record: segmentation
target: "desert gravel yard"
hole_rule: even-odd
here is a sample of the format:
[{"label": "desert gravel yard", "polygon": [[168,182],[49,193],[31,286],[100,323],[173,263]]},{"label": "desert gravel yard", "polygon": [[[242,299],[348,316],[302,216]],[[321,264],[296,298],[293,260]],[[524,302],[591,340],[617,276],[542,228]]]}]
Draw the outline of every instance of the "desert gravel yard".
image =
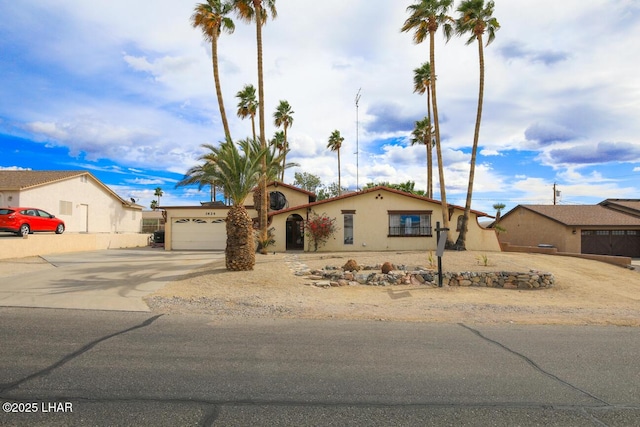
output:
[{"label": "desert gravel yard", "polygon": [[430,267],[428,254],[415,252],[296,253],[257,255],[255,269],[248,272],[232,272],[225,270],[224,261],[213,262],[169,284],[145,300],[153,311],[167,313],[210,313],[217,316],[252,317],[368,319],[395,321],[597,325],[640,326],[640,272],[591,260],[542,254],[458,252],[447,251],[443,258],[443,270],[453,272],[476,271],[504,271],[527,272],[534,270],[553,273],[556,283],[552,289],[518,290],[472,287],[436,287],[421,285],[399,285],[380,287],[361,285],[326,288],[310,286],[311,280],[294,274],[304,268],[321,269],[327,266],[340,267],[353,258],[359,265],[377,265],[387,261],[397,265]]}]

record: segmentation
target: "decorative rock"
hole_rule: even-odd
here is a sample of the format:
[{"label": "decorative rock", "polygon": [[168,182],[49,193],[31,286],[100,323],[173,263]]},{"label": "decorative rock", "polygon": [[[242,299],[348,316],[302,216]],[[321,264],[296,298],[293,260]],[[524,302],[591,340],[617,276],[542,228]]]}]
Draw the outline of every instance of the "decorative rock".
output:
[{"label": "decorative rock", "polygon": [[381,270],[383,274],[387,274],[392,271],[396,269],[395,268],[390,262],[384,262],[386,263],[382,264]]},{"label": "decorative rock", "polygon": [[349,259],[342,268],[345,271],[357,271],[361,270],[361,268],[354,259]]}]

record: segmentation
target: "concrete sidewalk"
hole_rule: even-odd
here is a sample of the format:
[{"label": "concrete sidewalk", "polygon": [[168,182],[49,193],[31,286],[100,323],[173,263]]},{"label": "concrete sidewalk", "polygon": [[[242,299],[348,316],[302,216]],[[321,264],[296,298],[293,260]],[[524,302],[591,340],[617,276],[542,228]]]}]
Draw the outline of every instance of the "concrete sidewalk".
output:
[{"label": "concrete sidewalk", "polygon": [[224,260],[224,252],[169,252],[161,249],[139,248],[137,249],[121,249],[54,255],[43,257],[50,265],[31,269],[27,262],[19,269],[21,273],[0,277],[0,306],[55,308],[130,311],[150,311],[143,298],[161,288],[168,283],[190,274],[196,274],[195,270],[208,263]]}]

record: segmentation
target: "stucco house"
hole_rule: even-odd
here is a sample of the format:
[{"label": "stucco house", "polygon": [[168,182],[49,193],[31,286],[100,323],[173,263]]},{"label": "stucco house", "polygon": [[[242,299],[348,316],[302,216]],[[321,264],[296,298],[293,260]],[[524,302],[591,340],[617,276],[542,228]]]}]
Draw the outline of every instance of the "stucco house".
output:
[{"label": "stucco house", "polygon": [[620,199],[608,199],[596,205],[519,205],[500,218],[499,225],[507,231],[499,234],[499,242],[517,246],[542,246],[553,245],[559,252],[636,257],[640,257],[640,200]]},{"label": "stucco house", "polygon": [[[278,251],[293,250],[312,250],[303,231],[304,222],[312,212],[336,219],[338,230],[334,238],[329,240],[320,250],[336,252],[344,251],[436,250],[437,246],[435,227],[437,222],[442,223],[442,208],[439,201],[381,186],[365,190],[349,193],[333,198],[309,203],[269,213],[276,240],[273,250]],[[487,230],[479,225],[478,218],[489,215],[472,209],[469,221],[466,246],[468,250],[500,251],[499,244],[494,230]],[[464,212],[464,207],[449,205],[450,227],[455,227]],[[453,241],[457,239],[459,232],[458,228],[449,231]]]},{"label": "stucco house", "polygon": [[[225,220],[230,207],[219,202],[203,203],[199,206],[161,206],[165,213],[165,250],[224,250],[226,246],[226,227]],[[317,199],[314,193],[280,182],[272,182],[268,184],[267,189],[270,194],[270,210],[275,211],[285,209],[295,206],[305,205]],[[244,200],[244,205],[249,211],[250,215],[255,216],[253,193]]]},{"label": "stucco house", "polygon": [[141,229],[142,206],[123,199],[89,172],[85,171],[43,171],[21,170],[17,171],[1,170],[0,175],[0,206],[29,207],[40,208],[65,221],[66,232],[95,233],[139,233]]},{"label": "stucco house", "polygon": [[[435,229],[436,221],[442,222],[442,209],[439,201],[380,186],[362,191],[349,193],[334,198],[318,201],[313,193],[282,183],[271,183],[268,188],[271,198],[271,208],[269,214],[269,227],[273,229],[275,243],[269,251],[312,250],[304,231],[304,222],[312,212],[335,218],[338,231],[320,250],[327,251],[435,250],[437,246]],[[228,211],[226,206],[194,206],[190,207],[163,207],[167,213],[165,249],[224,249],[226,244],[226,232],[224,220]],[[500,247],[494,230],[487,230],[478,225],[478,218],[489,215],[476,211],[471,211],[467,241],[467,250],[500,251]],[[452,225],[457,224],[464,211],[462,207],[450,205],[448,214]],[[244,201],[252,216],[256,216],[253,207],[253,200],[251,195]],[[450,230],[453,241],[457,238],[459,230]]]}]

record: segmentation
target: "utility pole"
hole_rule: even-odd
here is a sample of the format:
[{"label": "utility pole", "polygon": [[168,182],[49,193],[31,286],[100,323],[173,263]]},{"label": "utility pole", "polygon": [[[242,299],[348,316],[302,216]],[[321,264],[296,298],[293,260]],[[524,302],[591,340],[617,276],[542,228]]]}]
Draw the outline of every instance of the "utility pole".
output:
[{"label": "utility pole", "polygon": [[356,114],[356,158],[357,174],[356,187],[356,191],[360,191],[359,184],[359,110],[359,101],[361,97],[360,93],[361,91],[361,87],[357,93],[355,98]]},{"label": "utility pole", "polygon": [[561,193],[558,189],[557,191],[557,185],[554,181],[553,190],[553,205],[556,205],[557,203],[557,197],[559,197]]}]

